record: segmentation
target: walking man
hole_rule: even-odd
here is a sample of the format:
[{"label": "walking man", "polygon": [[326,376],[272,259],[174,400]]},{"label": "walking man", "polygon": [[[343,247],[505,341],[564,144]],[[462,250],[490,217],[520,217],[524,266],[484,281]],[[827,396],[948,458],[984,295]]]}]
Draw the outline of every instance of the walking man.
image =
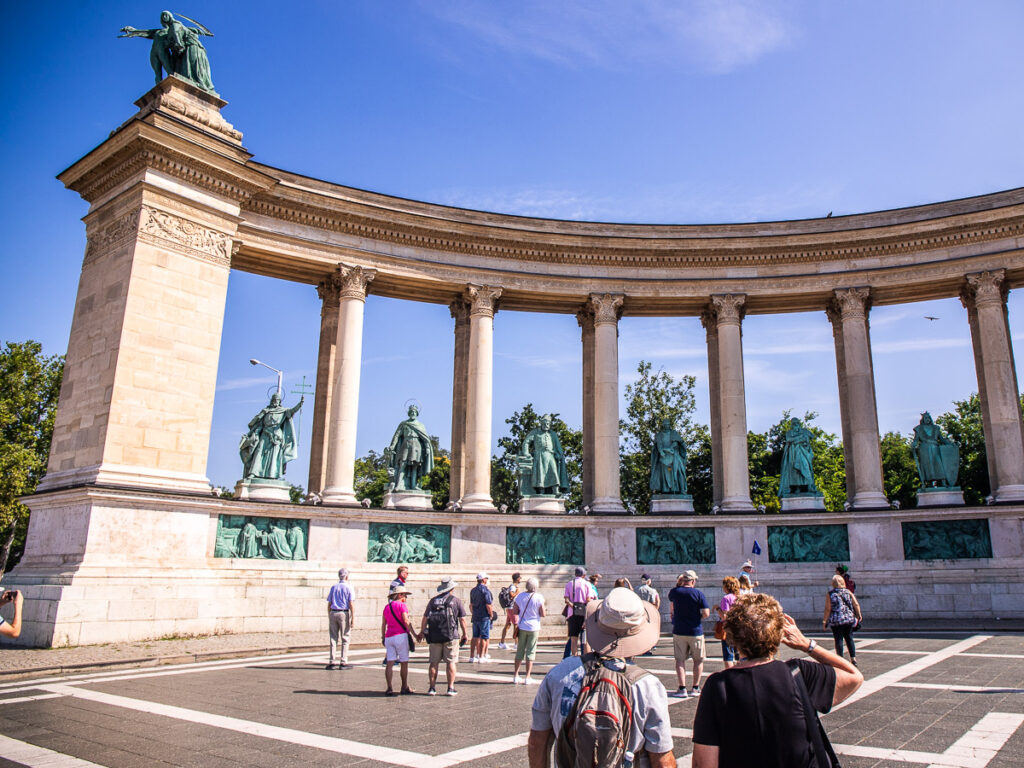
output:
[{"label": "walking man", "polygon": [[435,596],[429,601],[421,623],[419,639],[426,639],[429,645],[428,695],[436,695],[436,682],[440,662],[445,661],[448,687],[447,696],[457,696],[455,685],[460,638],[464,644],[467,637],[465,617],[466,613],[461,600],[452,594],[457,582],[446,576],[437,588]]},{"label": "walking man", "polygon": [[[700,684],[706,652],[702,624],[702,620],[710,616],[710,606],[704,593],[695,587],[698,575],[692,570],[687,570],[678,578],[676,587],[669,592],[673,630],[673,647],[678,685],[677,691],[672,696],[679,698],[697,697],[700,693]],[[687,692],[685,681],[685,666],[687,659],[693,659],[693,687]]]},{"label": "walking man", "polygon": [[470,592],[472,628],[472,638],[470,650],[471,657],[469,661],[479,663],[488,663],[492,660],[488,653],[490,632],[492,621],[496,616],[492,610],[493,597],[488,587],[489,576],[485,571],[477,574],[477,586]]},{"label": "walking man", "polygon": [[[577,652],[583,630],[587,603],[592,599],[591,584],[587,581],[585,567],[576,567],[574,578],[567,583],[564,592],[564,600],[566,607],[569,646],[568,655],[575,656]],[[589,651],[585,646],[582,653]]]},{"label": "walking man", "polygon": [[[506,615],[506,619],[498,647],[503,650],[508,648],[506,641],[506,637],[510,627],[513,629],[512,638],[514,644],[518,638],[518,624],[519,618],[514,609],[515,598],[517,597],[520,591],[519,583],[521,579],[521,575],[518,571],[512,574],[512,580],[510,585],[501,591],[505,594],[508,605],[505,607]],[[499,593],[499,601],[502,599]]]},{"label": "walking man", "polygon": [[[660,615],[660,595],[656,589],[652,587],[652,579],[648,574],[644,573],[641,577],[640,585],[634,590],[641,599],[653,605]],[[655,648],[652,648],[643,654],[645,656],[653,656]]]},{"label": "walking man", "polygon": [[[330,640],[330,657],[325,669],[349,669],[353,668],[347,662],[347,656],[351,633],[354,625],[353,619],[354,613],[354,597],[352,589],[347,582],[349,574],[347,569],[343,568],[338,571],[339,581],[331,587],[327,598]],[[340,662],[335,664],[336,654]],[[337,652],[340,640],[340,654]]]}]

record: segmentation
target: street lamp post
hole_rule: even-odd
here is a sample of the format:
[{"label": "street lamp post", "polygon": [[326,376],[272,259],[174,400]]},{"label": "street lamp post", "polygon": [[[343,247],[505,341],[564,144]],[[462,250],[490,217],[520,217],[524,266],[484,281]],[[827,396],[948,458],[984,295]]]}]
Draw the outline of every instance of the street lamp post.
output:
[{"label": "street lamp post", "polygon": [[256,359],[250,359],[249,361],[251,365],[256,366],[258,365],[266,368],[276,373],[277,375],[277,393],[280,399],[282,396],[282,379],[283,375],[282,371],[272,367]]}]

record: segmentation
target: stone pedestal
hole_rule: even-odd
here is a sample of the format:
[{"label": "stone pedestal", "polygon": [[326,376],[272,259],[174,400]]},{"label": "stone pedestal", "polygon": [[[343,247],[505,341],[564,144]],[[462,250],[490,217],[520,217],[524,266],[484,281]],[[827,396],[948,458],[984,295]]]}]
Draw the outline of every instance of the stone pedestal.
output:
[{"label": "stone pedestal", "polygon": [[565,514],[565,503],[563,499],[555,496],[530,496],[521,498],[519,504],[519,513],[550,514]]},{"label": "stone pedestal", "polygon": [[934,507],[963,506],[965,503],[963,493],[957,486],[953,488],[939,488],[921,489],[916,493],[917,507]]},{"label": "stone pedestal", "polygon": [[694,509],[691,495],[687,494],[673,495],[659,495],[652,496],[650,507],[651,514],[661,515],[694,514]]},{"label": "stone pedestal", "polygon": [[251,478],[244,480],[240,480],[235,487],[235,498],[240,500],[290,502],[290,484],[286,481],[275,479]]},{"label": "stone pedestal", "polygon": [[383,506],[386,509],[427,510],[432,510],[431,495],[429,491],[399,491],[386,493],[384,497]]},{"label": "stone pedestal", "polygon": [[802,512],[825,511],[824,496],[817,494],[811,495],[791,495],[780,498],[782,512]]}]

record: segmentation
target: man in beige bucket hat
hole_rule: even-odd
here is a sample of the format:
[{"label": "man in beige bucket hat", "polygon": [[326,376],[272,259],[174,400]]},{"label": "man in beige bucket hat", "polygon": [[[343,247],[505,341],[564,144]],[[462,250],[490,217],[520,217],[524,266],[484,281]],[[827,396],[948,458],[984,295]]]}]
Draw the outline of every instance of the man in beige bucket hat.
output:
[{"label": "man in beige bucket hat", "polygon": [[[587,604],[585,623],[588,642],[595,656],[568,656],[547,673],[533,702],[531,729],[528,746],[530,768],[546,768],[551,742],[561,729],[571,703],[575,701],[581,690],[586,673],[586,661],[598,662],[608,669],[622,672],[628,668],[625,659],[641,655],[657,643],[660,633],[661,620],[657,609],[627,588],[615,588],[602,600],[594,600]],[[633,717],[626,749],[637,756],[636,767],[651,765],[655,768],[673,768],[675,764],[666,690],[655,675],[641,672],[641,676],[632,683]],[[628,669],[638,670],[633,664]]]}]

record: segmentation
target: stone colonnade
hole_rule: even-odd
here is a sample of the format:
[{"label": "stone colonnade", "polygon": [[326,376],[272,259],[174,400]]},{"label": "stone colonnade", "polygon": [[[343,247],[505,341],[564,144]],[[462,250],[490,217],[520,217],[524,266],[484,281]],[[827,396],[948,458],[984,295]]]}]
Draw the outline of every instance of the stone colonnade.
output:
[{"label": "stone colonnade", "polygon": [[[323,308],[309,485],[329,504],[354,504],[353,475],[363,304],[374,271],[339,265],[338,274],[318,286]],[[451,498],[467,511],[495,511],[490,494],[490,454],[494,317],[503,291],[497,286],[467,285],[461,297],[450,304],[455,336],[453,375]],[[992,492],[996,502],[1024,501],[1024,430],[1017,401],[1018,389],[1007,317],[1004,271],[997,270],[965,275],[961,299],[967,308],[977,370]],[[889,506],[884,492],[869,321],[872,294],[868,287],[835,288],[824,312],[833,327],[848,497],[852,509],[883,509]],[[619,485],[618,326],[626,296],[619,294],[591,294],[576,316],[582,332],[583,502],[595,514],[624,514]],[[707,332],[714,501],[721,513],[753,512],[750,494],[742,337],[746,298],[743,294],[712,295],[699,318]]]}]

